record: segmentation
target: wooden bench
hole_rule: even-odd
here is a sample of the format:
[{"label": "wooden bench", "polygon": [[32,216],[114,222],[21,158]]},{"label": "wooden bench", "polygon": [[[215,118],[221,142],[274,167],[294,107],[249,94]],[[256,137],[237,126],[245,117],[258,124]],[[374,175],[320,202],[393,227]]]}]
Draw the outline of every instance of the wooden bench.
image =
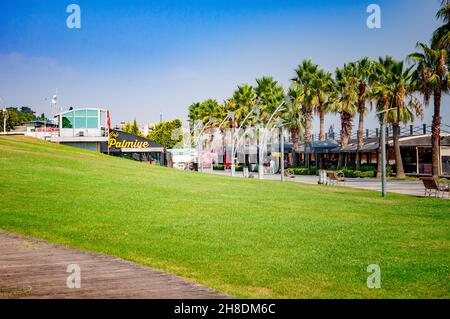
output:
[{"label": "wooden bench", "polygon": [[[425,193],[424,196],[431,196],[434,191],[434,194],[437,199],[438,198],[442,196],[443,197],[445,192],[449,192],[449,186],[445,184],[439,183],[436,178],[430,177],[423,177],[419,179],[421,179],[423,183],[425,189]],[[449,194],[449,199],[450,197],[450,192]]]},{"label": "wooden bench", "polygon": [[284,172],[284,176],[290,178],[295,178],[295,174],[293,170],[291,169],[285,169]]},{"label": "wooden bench", "polygon": [[341,181],[342,183],[346,181],[344,176],[342,172],[331,171],[327,171],[327,183],[333,185],[338,185]]}]

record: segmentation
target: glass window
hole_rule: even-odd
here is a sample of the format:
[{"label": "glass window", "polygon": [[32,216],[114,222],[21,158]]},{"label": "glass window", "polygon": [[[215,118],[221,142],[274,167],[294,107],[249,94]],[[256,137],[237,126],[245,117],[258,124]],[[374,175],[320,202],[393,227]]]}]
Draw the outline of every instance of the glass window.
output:
[{"label": "glass window", "polygon": [[77,110],[73,113],[75,113],[75,117],[85,117],[86,115],[86,110],[84,109],[80,110]]},{"label": "glass window", "polygon": [[64,115],[66,116],[62,116],[62,128],[73,128],[73,126],[74,120],[72,116],[68,117],[70,116]]},{"label": "glass window", "polygon": [[107,125],[107,113],[103,111],[101,111],[100,114],[100,124],[102,127],[106,127]]},{"label": "glass window", "polygon": [[75,117],[75,128],[86,128],[86,117]]},{"label": "glass window", "polygon": [[93,128],[91,129],[98,128],[98,117],[88,117],[87,120],[87,128]]},{"label": "glass window", "polygon": [[89,117],[98,117],[98,111],[96,110],[86,110],[87,113],[85,114]]}]

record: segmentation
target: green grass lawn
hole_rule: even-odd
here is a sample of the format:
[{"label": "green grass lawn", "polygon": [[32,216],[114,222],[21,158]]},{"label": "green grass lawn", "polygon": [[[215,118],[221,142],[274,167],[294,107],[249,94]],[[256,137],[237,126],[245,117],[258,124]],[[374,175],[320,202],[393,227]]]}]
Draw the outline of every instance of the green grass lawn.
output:
[{"label": "green grass lawn", "polygon": [[[176,274],[238,297],[273,298],[450,298],[450,201],[391,194],[383,201],[378,193],[339,187],[331,187],[224,177],[162,168],[23,137],[0,137],[0,229],[41,238],[69,246],[109,254]],[[366,284],[368,264],[379,264],[381,268],[382,289],[368,289]]]}]

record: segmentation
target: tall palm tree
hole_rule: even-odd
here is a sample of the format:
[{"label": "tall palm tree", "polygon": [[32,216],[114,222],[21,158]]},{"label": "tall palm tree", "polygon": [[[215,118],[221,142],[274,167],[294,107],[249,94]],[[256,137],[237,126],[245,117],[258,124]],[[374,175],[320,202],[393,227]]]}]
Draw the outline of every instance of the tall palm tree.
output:
[{"label": "tall palm tree", "polygon": [[201,115],[200,113],[201,107],[201,103],[197,102],[195,102],[188,107],[188,118],[191,129],[196,121],[200,120]]},{"label": "tall palm tree", "polygon": [[434,102],[434,111],[432,125],[432,168],[433,176],[438,176],[440,172],[439,168],[440,156],[440,146],[441,104],[442,94],[448,93],[450,86],[450,74],[447,67],[448,59],[447,50],[443,49],[432,49],[425,44],[419,42],[417,45],[421,52],[414,53],[408,56],[409,59],[416,62],[415,64],[416,68],[413,75],[413,81],[417,90],[421,92],[424,96],[425,105],[428,105],[432,94]]},{"label": "tall palm tree", "polygon": [[295,168],[298,164],[297,152],[299,148],[299,144],[303,129],[304,125],[303,120],[301,114],[301,105],[304,94],[303,96],[302,88],[296,83],[293,83],[287,94],[287,109],[283,115],[283,124],[289,131],[293,145],[292,148],[292,153],[293,165]]},{"label": "tall palm tree", "polygon": [[[315,84],[316,78],[317,73],[319,69],[318,65],[313,63],[311,60],[305,60],[295,69],[296,77],[291,80],[302,88],[303,95],[302,102],[302,113],[304,118],[305,124],[305,144],[309,147],[311,146],[312,138],[312,132],[313,112],[316,107],[318,103],[318,96]],[[309,166],[309,154],[305,158],[305,166]]]},{"label": "tall palm tree", "polygon": [[441,6],[442,6],[436,15],[437,19],[442,20],[445,24],[435,30],[432,36],[431,45],[432,49],[448,49],[450,46],[450,4],[448,0],[441,0]]},{"label": "tall palm tree", "polygon": [[385,119],[393,125],[393,136],[396,167],[396,176],[403,179],[405,176],[401,154],[399,138],[400,138],[400,122],[406,124],[408,120],[412,118],[411,114],[415,113],[421,115],[423,110],[420,103],[414,95],[415,89],[412,80],[412,67],[405,69],[403,61],[397,61],[390,57],[380,58],[376,68],[375,77],[373,84],[374,96],[378,101],[378,106],[385,110],[394,108],[395,110],[386,114]]},{"label": "tall palm tree", "polygon": [[329,97],[332,92],[333,84],[334,86],[332,74],[321,69],[316,72],[314,83],[315,89],[317,96],[317,104],[316,111],[319,116],[320,123],[319,138],[320,142],[325,140],[325,114],[329,112],[330,108]]},{"label": "tall palm tree", "polygon": [[284,99],[285,95],[283,87],[276,81],[272,77],[268,76],[264,76],[261,78],[256,80],[257,85],[255,89],[256,98],[256,102],[259,106],[261,111],[261,121],[267,121],[271,116],[276,109]]},{"label": "tall palm tree", "polygon": [[254,105],[256,101],[254,88],[250,84],[245,84],[239,86],[233,94],[231,101],[234,102],[229,105],[233,108],[229,111],[234,111],[234,123],[233,127],[238,128],[241,124],[241,123],[251,110]]},{"label": "tall palm tree", "polygon": [[[348,145],[351,135],[352,123],[354,115],[357,113],[358,107],[357,103],[358,99],[357,90],[357,86],[358,80],[352,71],[352,67],[346,63],[342,69],[337,68],[335,74],[336,85],[335,86],[335,91],[331,98],[333,102],[333,107],[334,111],[340,114],[341,126],[341,147],[343,148]],[[338,168],[345,166],[345,155],[342,151],[339,155]]]},{"label": "tall palm tree", "polygon": [[351,64],[354,74],[358,81],[358,111],[359,117],[357,135],[357,145],[356,164],[356,168],[359,169],[361,162],[361,150],[363,146],[364,122],[366,111],[366,103],[369,98],[370,91],[369,80],[373,74],[374,70],[374,63],[368,58],[366,57],[356,62]]}]

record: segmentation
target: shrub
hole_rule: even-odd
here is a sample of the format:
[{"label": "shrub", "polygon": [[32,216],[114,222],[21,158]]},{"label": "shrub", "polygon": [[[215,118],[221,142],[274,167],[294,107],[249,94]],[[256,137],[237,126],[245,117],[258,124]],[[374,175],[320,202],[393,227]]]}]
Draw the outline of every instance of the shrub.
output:
[{"label": "shrub", "polygon": [[369,165],[361,165],[360,169],[358,169],[362,172],[376,172],[376,170],[377,170],[375,166]]},{"label": "shrub", "polygon": [[295,175],[304,175],[302,176],[311,175],[316,175],[317,173],[316,169],[314,168],[309,168],[311,169],[300,167],[296,167],[298,168],[291,168]]},{"label": "shrub", "polygon": [[367,171],[365,172],[361,172],[360,177],[363,178],[371,178],[375,177],[376,173],[375,171]]}]

